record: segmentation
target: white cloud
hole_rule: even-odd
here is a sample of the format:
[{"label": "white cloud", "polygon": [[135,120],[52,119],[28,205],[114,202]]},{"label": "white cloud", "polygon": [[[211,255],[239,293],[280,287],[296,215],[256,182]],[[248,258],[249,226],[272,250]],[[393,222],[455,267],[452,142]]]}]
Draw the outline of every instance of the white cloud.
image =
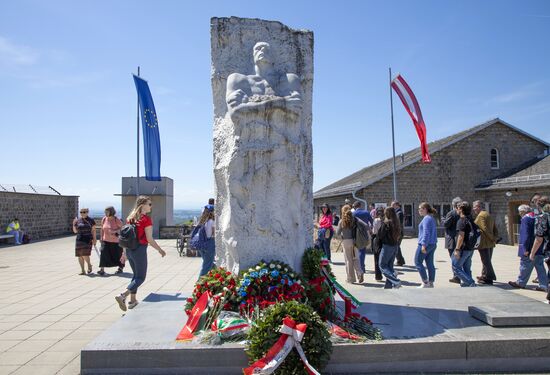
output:
[{"label": "white cloud", "polygon": [[491,98],[485,102],[485,105],[500,104],[507,104],[520,101],[530,97],[535,96],[541,92],[539,88],[542,86],[543,82],[535,82],[523,86],[513,91],[495,96],[496,97]]},{"label": "white cloud", "polygon": [[6,38],[0,36],[0,64],[4,65],[13,66],[28,66],[33,65],[37,63],[39,58],[39,52],[27,46],[23,45],[19,45],[15,44]]}]

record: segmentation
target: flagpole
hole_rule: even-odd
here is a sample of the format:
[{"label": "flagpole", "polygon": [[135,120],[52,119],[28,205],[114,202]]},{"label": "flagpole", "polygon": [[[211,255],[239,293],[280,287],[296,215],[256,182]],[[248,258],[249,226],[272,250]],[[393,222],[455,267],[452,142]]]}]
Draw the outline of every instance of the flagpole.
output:
[{"label": "flagpole", "polygon": [[397,201],[397,188],[396,169],[395,146],[394,127],[393,104],[393,96],[391,83],[392,79],[391,67],[389,67],[389,84],[390,96],[391,118],[392,139],[393,159],[393,192],[394,198],[393,196],[394,201]]},{"label": "flagpole", "polygon": [[[140,163],[139,162],[139,152],[140,132],[140,123],[139,102],[139,96],[138,94],[137,105],[137,170],[136,191],[136,196],[139,196],[139,190],[140,192],[139,183],[140,176],[139,167]],[[139,78],[140,74],[140,68],[138,65],[137,71],[137,75]]]}]

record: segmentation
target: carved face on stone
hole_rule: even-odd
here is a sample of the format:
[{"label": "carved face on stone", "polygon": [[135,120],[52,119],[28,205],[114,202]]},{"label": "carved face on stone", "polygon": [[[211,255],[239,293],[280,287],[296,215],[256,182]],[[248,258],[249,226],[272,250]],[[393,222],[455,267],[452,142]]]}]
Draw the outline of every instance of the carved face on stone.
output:
[{"label": "carved face on stone", "polygon": [[272,64],[273,62],[270,46],[268,43],[264,42],[259,42],[254,45],[253,50],[254,63],[257,64],[261,62],[262,63]]}]

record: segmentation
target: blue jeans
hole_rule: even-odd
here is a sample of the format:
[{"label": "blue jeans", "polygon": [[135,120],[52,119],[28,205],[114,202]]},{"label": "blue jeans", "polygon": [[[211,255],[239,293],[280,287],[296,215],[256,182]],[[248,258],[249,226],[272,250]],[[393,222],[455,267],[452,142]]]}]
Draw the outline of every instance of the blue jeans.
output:
[{"label": "blue jeans", "polygon": [[325,253],[326,258],[330,261],[331,259],[331,250],[330,245],[333,235],[331,234],[329,238],[320,238],[319,240],[321,247],[321,248]]},{"label": "blue jeans", "polygon": [[397,245],[394,246],[383,244],[379,260],[379,266],[383,275],[386,277],[386,281],[385,288],[391,288],[395,285],[400,284],[400,280],[395,276],[394,272],[394,268],[393,264],[397,253],[398,247]]},{"label": "blue jeans", "polygon": [[22,236],[21,237],[21,232],[17,230],[12,230],[6,233],[9,235],[13,235],[14,236],[15,244],[21,244]]},{"label": "blue jeans", "polygon": [[471,268],[471,259],[473,254],[473,250],[462,250],[460,254],[460,258],[458,260],[453,253],[452,260],[452,265],[453,271],[457,276],[462,281],[461,286],[468,286],[475,285],[475,282],[472,277]]},{"label": "blue jeans", "polygon": [[143,284],[145,280],[147,272],[148,261],[147,260],[147,249],[148,245],[141,244],[134,250],[126,249],[126,255],[133,273],[133,276],[131,281],[127,287],[128,290],[133,294],[137,293],[138,287]]},{"label": "blue jeans", "polygon": [[215,253],[215,238],[211,238],[207,240],[207,245],[206,249],[200,251],[203,262],[199,277],[205,275],[212,269],[214,265]]},{"label": "blue jeans", "polygon": [[[422,245],[419,244],[415,256],[415,264],[421,278],[424,283],[428,282],[428,281],[433,283],[435,279],[435,272],[436,272],[434,264],[434,255],[436,248],[437,244],[426,245],[426,254],[422,253],[421,249]],[[424,268],[424,261],[427,265]],[[428,274],[426,272],[426,268],[427,266]]]},{"label": "blue jeans", "polygon": [[367,252],[366,248],[363,248],[358,250],[359,252],[359,261],[361,269],[363,273],[366,273],[365,261],[366,257],[366,252]]},{"label": "blue jeans", "polygon": [[544,266],[544,255],[535,255],[534,261],[531,261],[528,256],[522,256],[520,260],[520,266],[519,270],[520,272],[518,277],[517,282],[520,286],[525,287],[528,282],[534,267],[536,269],[537,275],[539,282],[539,287],[542,288],[547,289],[548,285],[548,276]]}]

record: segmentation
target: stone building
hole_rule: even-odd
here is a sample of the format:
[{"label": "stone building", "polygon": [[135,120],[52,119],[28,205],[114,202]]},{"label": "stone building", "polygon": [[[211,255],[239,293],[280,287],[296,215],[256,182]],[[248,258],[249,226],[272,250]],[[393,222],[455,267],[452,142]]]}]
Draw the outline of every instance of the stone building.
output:
[{"label": "stone building", "polygon": [[[489,212],[494,216],[504,243],[513,244],[516,225],[519,221],[517,210],[519,204],[527,203],[533,192],[550,193],[550,158],[547,157],[550,145],[546,142],[515,127],[497,118],[492,120],[429,144],[432,160],[432,164],[423,164],[421,160],[420,147],[396,156],[397,184],[398,199],[403,205],[405,234],[415,236],[417,232],[417,226],[421,219],[417,211],[418,204],[424,201],[431,203],[438,212],[440,218],[450,210],[450,202],[456,195],[470,202],[478,199],[483,201]],[[338,211],[346,199],[353,201],[358,198],[379,205],[387,205],[393,198],[393,166],[392,157],[378,163],[360,170],[329,185],[314,193],[315,212],[318,213],[320,205],[325,202]],[[439,226],[439,233],[443,233],[443,228]]]}]

